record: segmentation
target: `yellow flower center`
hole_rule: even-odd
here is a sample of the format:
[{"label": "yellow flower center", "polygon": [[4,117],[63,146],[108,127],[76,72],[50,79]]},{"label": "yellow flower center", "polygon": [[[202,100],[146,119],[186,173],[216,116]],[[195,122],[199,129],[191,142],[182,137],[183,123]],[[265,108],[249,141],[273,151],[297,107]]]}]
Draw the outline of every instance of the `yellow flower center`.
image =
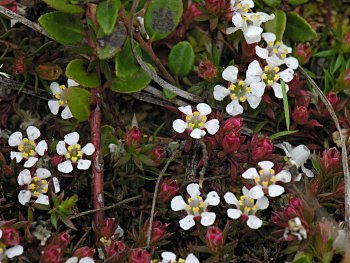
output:
[{"label": "yellow flower center", "polygon": [[60,93],[58,93],[54,94],[54,96],[58,101],[59,105],[63,106],[67,105],[67,101],[65,97],[65,93],[64,91],[68,88],[64,85],[60,85],[60,88],[62,92]]},{"label": "yellow flower center", "polygon": [[255,205],[255,201],[254,199],[243,195],[243,196],[240,197],[239,202],[239,207],[236,208],[241,210],[243,214],[250,215],[255,214],[256,210],[257,210],[257,206]]},{"label": "yellow flower center", "polygon": [[27,158],[35,155],[35,146],[36,146],[35,142],[28,139],[29,138],[24,138],[21,143],[18,147],[18,149],[22,154],[24,158]]},{"label": "yellow flower center", "polygon": [[265,66],[264,71],[262,77],[265,84],[270,86],[272,85],[279,80],[280,76],[279,78],[278,72],[280,71],[280,68],[276,66],[273,68],[272,68],[269,66]]},{"label": "yellow flower center", "polygon": [[201,116],[199,112],[198,111],[194,111],[196,112],[193,112],[193,116],[190,115],[186,115],[186,120],[191,130],[198,128],[200,129],[203,128],[203,127],[207,120],[207,117],[205,116]]},{"label": "yellow flower center", "polygon": [[255,184],[263,186],[263,188],[266,188],[271,185],[275,184],[277,180],[275,174],[275,170],[273,169],[266,170],[262,169],[259,172],[259,176],[257,176],[254,178]]},{"label": "yellow flower center", "polygon": [[196,216],[200,215],[205,211],[206,207],[206,203],[204,202],[202,197],[198,195],[198,196],[188,198],[186,207],[185,208],[188,213]]},{"label": "yellow flower center", "polygon": [[37,197],[41,194],[46,194],[48,191],[48,182],[44,179],[39,178],[41,177],[36,176],[32,178],[32,183],[27,186],[28,190],[30,190],[33,196]]},{"label": "yellow flower center", "polygon": [[74,163],[81,159],[83,154],[81,150],[81,146],[80,144],[77,144],[73,145],[72,147],[72,145],[68,147],[68,153],[66,153],[66,158],[70,160]]},{"label": "yellow flower center", "polygon": [[237,100],[237,99],[241,102],[245,102],[247,99],[246,95],[251,93],[251,88],[246,86],[244,81],[239,81],[238,83],[234,84],[232,83],[229,88],[230,92],[230,96],[231,100]]}]

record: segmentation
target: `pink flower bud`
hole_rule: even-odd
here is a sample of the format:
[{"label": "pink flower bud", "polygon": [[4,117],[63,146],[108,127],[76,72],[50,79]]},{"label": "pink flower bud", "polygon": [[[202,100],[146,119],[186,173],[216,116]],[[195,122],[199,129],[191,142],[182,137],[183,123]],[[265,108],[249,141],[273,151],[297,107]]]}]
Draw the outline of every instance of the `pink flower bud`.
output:
[{"label": "pink flower bud", "polygon": [[347,33],[344,39],[344,41],[349,47],[350,45],[350,33]]},{"label": "pink flower bud", "polygon": [[224,135],[234,132],[237,134],[239,134],[243,125],[243,119],[238,117],[232,117],[228,119],[227,119],[224,124],[220,130],[220,132]]},{"label": "pink flower bud", "polygon": [[24,74],[27,70],[27,66],[25,64],[25,57],[21,56],[19,57],[17,57],[14,61],[13,74],[16,75],[20,75]]},{"label": "pink flower bud", "polygon": [[337,167],[340,163],[340,159],[341,155],[337,148],[335,147],[331,148],[327,150],[324,150],[322,154],[324,163],[326,168],[332,168]]},{"label": "pink flower bud", "polygon": [[328,100],[333,107],[338,103],[340,99],[339,98],[335,92],[328,92],[326,96]]},{"label": "pink flower bud", "polygon": [[176,180],[170,179],[165,179],[161,182],[160,186],[160,190],[158,194],[158,201],[165,202],[165,203],[169,201],[177,194],[179,190],[179,186]]},{"label": "pink flower bud", "polygon": [[63,162],[64,156],[60,155],[57,155],[53,156],[50,160],[50,164],[51,162],[52,167],[54,167],[54,168],[58,166],[58,164]]},{"label": "pink flower bud", "polygon": [[217,15],[221,14],[226,13],[227,7],[227,5],[226,0],[208,0],[206,1],[206,5],[205,7],[207,12],[212,15]]},{"label": "pink flower bud", "polygon": [[302,200],[300,198],[294,197],[295,198],[290,198],[289,201],[289,206],[291,206],[298,210],[303,210],[304,207],[303,204]]},{"label": "pink flower bud", "polygon": [[164,148],[159,146],[156,146],[153,150],[148,153],[148,156],[153,159],[156,163],[160,163],[166,156],[166,152]]},{"label": "pink flower bud", "polygon": [[131,263],[149,263],[151,259],[150,260],[150,255],[147,251],[140,248],[136,249],[131,252]]},{"label": "pink flower bud", "polygon": [[10,246],[14,246],[19,244],[20,242],[19,234],[17,230],[11,227],[3,229],[2,230],[2,235],[1,239],[5,242],[6,245]]},{"label": "pink flower bud", "polygon": [[292,116],[294,121],[298,124],[300,125],[304,125],[308,122],[309,118],[309,112],[307,107],[303,106],[295,106]]},{"label": "pink flower bud", "polygon": [[115,219],[116,218],[105,218],[104,221],[104,223],[102,227],[100,235],[103,237],[105,237],[109,238],[113,236],[116,229],[118,225]]},{"label": "pink flower bud", "polygon": [[85,247],[78,248],[74,253],[73,256],[75,256],[79,258],[90,257],[92,258],[93,257],[95,253],[95,249],[91,248],[87,246],[83,246]]},{"label": "pink flower bud", "polygon": [[264,159],[265,160],[269,155],[273,153],[274,147],[269,138],[266,136],[259,138],[257,134],[254,134],[252,138],[251,145],[251,157],[253,161],[259,161]]},{"label": "pink flower bud", "polygon": [[112,241],[112,243],[108,246],[105,247],[106,252],[109,258],[117,253],[119,253],[114,258],[115,261],[113,262],[119,262],[123,256],[121,253],[126,250],[126,245],[121,241]]},{"label": "pink flower bud", "polygon": [[211,81],[213,81],[217,76],[217,69],[212,61],[208,60],[201,60],[198,66],[198,76],[210,82]]},{"label": "pink flower bud", "polygon": [[209,228],[208,229],[205,238],[206,238],[207,244],[210,252],[216,252],[220,250],[223,247],[224,243],[224,239],[223,232],[217,227],[211,227]]},{"label": "pink flower bud", "polygon": [[226,153],[235,153],[239,148],[241,143],[240,138],[238,135],[233,132],[225,136],[223,140],[222,145],[223,148]]},{"label": "pink flower bud", "polygon": [[291,206],[287,206],[289,207],[285,208],[284,212],[287,217],[290,218],[298,217],[299,215],[299,210],[298,210],[295,208]]},{"label": "pink flower bud", "polygon": [[60,263],[61,261],[61,254],[62,254],[60,245],[50,245],[46,247],[43,252],[40,259],[40,263]]},{"label": "pink flower bud", "polygon": [[61,247],[64,247],[68,245],[70,241],[70,236],[66,230],[65,232],[63,232],[55,236],[52,241],[51,244],[58,245]]},{"label": "pink flower bud", "polygon": [[163,224],[161,221],[157,220],[158,221],[153,222],[152,231],[152,238],[151,243],[154,243],[164,238],[167,233],[166,229],[168,226],[167,224]]},{"label": "pink flower bud", "polygon": [[303,65],[307,63],[310,59],[312,52],[312,50],[309,43],[300,43],[296,48],[293,55],[298,59],[300,64]]},{"label": "pink flower bud", "polygon": [[125,141],[128,146],[134,145],[138,145],[141,144],[142,140],[142,134],[138,128],[134,127],[133,128],[129,130],[129,131],[125,133],[124,137]]}]

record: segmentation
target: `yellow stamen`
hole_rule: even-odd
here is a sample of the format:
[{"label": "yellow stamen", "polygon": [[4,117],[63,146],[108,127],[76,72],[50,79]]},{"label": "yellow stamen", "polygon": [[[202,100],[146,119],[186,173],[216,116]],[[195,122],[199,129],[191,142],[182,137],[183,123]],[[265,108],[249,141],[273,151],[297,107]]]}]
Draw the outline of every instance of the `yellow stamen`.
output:
[{"label": "yellow stamen", "polygon": [[65,85],[60,85],[60,89],[62,90],[66,89]]},{"label": "yellow stamen", "polygon": [[71,158],[71,154],[69,153],[67,153],[66,156],[66,158],[70,159]]},{"label": "yellow stamen", "polygon": [[264,78],[262,79],[267,79],[267,74],[265,73],[263,73],[262,77]]},{"label": "yellow stamen", "polygon": [[33,178],[33,181],[36,182],[40,181],[40,178],[37,176]]},{"label": "yellow stamen", "polygon": [[37,191],[34,191],[33,195],[36,197],[37,197],[41,194]]},{"label": "yellow stamen", "polygon": [[264,170],[263,169],[259,171],[259,174],[262,175],[264,174]]},{"label": "yellow stamen", "polygon": [[202,127],[205,123],[204,122],[201,122],[197,124],[199,125],[197,126]]},{"label": "yellow stamen", "polygon": [[24,158],[28,158],[28,153],[24,152],[22,153],[23,157]]},{"label": "yellow stamen", "polygon": [[198,213],[199,211],[199,207],[195,207],[192,209],[194,213]]},{"label": "yellow stamen", "polygon": [[253,211],[256,211],[257,210],[257,206],[255,204],[252,208]]},{"label": "yellow stamen", "polygon": [[287,55],[285,54],[281,54],[281,56],[284,60],[285,59]]},{"label": "yellow stamen", "polygon": [[230,85],[230,90],[233,91],[235,91],[233,90],[237,87],[233,84]]},{"label": "yellow stamen", "polygon": [[244,96],[242,96],[242,98],[241,96],[239,100],[242,102],[244,102],[248,99]]},{"label": "yellow stamen", "polygon": [[78,157],[81,157],[82,155],[82,151],[78,151],[77,154]]},{"label": "yellow stamen", "polygon": [[195,116],[199,116],[201,114],[197,111],[196,111],[192,114]]},{"label": "yellow stamen", "polygon": [[24,138],[22,141],[24,144],[29,142],[28,138]]},{"label": "yellow stamen", "polygon": [[272,183],[275,183],[277,181],[275,176],[272,176],[270,180],[271,180]]},{"label": "yellow stamen", "polygon": [[267,187],[269,183],[267,182],[269,181],[263,181],[262,184],[264,187]]},{"label": "yellow stamen", "polygon": [[190,115],[186,115],[186,121],[190,121],[191,120],[191,116]]},{"label": "yellow stamen", "polygon": [[194,128],[195,124],[193,123],[189,123],[189,126],[192,130]]},{"label": "yellow stamen", "polygon": [[254,203],[254,199],[253,198],[249,198],[249,202],[252,203]]},{"label": "yellow stamen", "polygon": [[60,100],[58,102],[60,106],[61,104],[61,106],[65,104],[64,101]]},{"label": "yellow stamen", "polygon": [[68,149],[68,151],[71,151],[69,152],[73,151],[73,146],[69,146]]},{"label": "yellow stamen", "polygon": [[205,202],[200,202],[199,206],[200,208],[204,208],[205,204]]},{"label": "yellow stamen", "polygon": [[29,155],[33,156],[35,152],[33,151],[35,150],[30,150]]},{"label": "yellow stamen", "polygon": [[30,190],[34,190],[35,188],[35,184],[30,184],[29,187]]},{"label": "yellow stamen", "polygon": [[289,159],[286,155],[284,158],[285,163],[286,162],[290,161],[289,160]]},{"label": "yellow stamen", "polygon": [[243,81],[239,81],[238,84],[240,86],[244,86],[245,84],[245,82]]},{"label": "yellow stamen", "polygon": [[202,200],[202,197],[200,196],[195,197],[199,200]]},{"label": "yellow stamen", "polygon": [[206,116],[202,116],[201,118],[203,122],[206,122],[207,121],[207,117]]},{"label": "yellow stamen", "polygon": [[273,79],[276,81],[280,78],[279,77],[278,75],[275,75]]},{"label": "yellow stamen", "polygon": [[277,74],[280,70],[279,67],[275,66],[277,67],[274,67],[274,70]]},{"label": "yellow stamen", "polygon": [[191,203],[194,199],[192,197],[188,199],[188,203]]},{"label": "yellow stamen", "polygon": [[231,94],[231,98],[232,100],[236,100],[237,98],[236,94]]},{"label": "yellow stamen", "polygon": [[260,181],[260,177],[258,176],[257,175],[254,179],[254,180],[257,185]]},{"label": "yellow stamen", "polygon": [[273,52],[276,54],[278,54],[278,50],[275,48],[273,48]]},{"label": "yellow stamen", "polygon": [[191,207],[188,205],[186,205],[185,208],[187,210],[191,210]]},{"label": "yellow stamen", "polygon": [[249,87],[246,88],[246,93],[251,93],[251,88]]},{"label": "yellow stamen", "polygon": [[244,210],[246,212],[248,212],[252,209],[250,207],[246,206],[245,205]]},{"label": "yellow stamen", "polygon": [[55,97],[56,99],[60,99],[61,98],[61,94],[57,93],[56,92]]},{"label": "yellow stamen", "polygon": [[268,81],[268,85],[271,85],[275,82],[272,80],[268,80],[267,83]]},{"label": "yellow stamen", "polygon": [[73,157],[71,158],[72,162],[77,162],[78,158],[77,157]]},{"label": "yellow stamen", "polygon": [[268,66],[265,66],[264,71],[269,71],[271,69],[270,66],[266,65]]},{"label": "yellow stamen", "polygon": [[23,150],[23,145],[21,143],[18,147],[18,150],[22,152]]},{"label": "yellow stamen", "polygon": [[270,169],[269,172],[269,173],[274,175],[275,174],[275,170],[274,169]]}]

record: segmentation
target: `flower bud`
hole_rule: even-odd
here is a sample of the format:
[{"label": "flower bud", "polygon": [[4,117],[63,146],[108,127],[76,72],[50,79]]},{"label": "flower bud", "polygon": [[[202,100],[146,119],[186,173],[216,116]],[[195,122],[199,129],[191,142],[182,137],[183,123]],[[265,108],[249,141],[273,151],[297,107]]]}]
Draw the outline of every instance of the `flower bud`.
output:
[{"label": "flower bud", "polygon": [[239,148],[241,143],[240,139],[241,138],[234,133],[234,132],[231,133],[225,136],[223,140],[222,145],[223,148],[226,153],[235,153]]},{"label": "flower bud", "polygon": [[136,249],[131,252],[131,263],[149,263],[151,259],[150,260],[150,255],[147,251],[140,248]]},{"label": "flower bud", "polygon": [[116,218],[105,218],[104,221],[104,223],[102,227],[100,235],[103,237],[109,238],[113,236],[116,229],[118,225],[115,219]]},{"label": "flower bud", "polygon": [[287,206],[289,207],[285,208],[284,213],[288,218],[293,218],[299,216],[299,212],[302,212],[297,209],[291,206]]},{"label": "flower bud", "polygon": [[54,166],[54,168],[58,166],[58,164],[62,163],[64,158],[64,156],[62,155],[56,155],[52,157],[51,156],[50,162],[52,166],[53,168]]},{"label": "flower bud", "polygon": [[309,112],[307,107],[303,106],[295,106],[292,116],[294,121],[298,124],[300,125],[304,125],[308,122],[309,118]]},{"label": "flower bud", "polygon": [[176,180],[170,179],[165,179],[161,182],[160,186],[160,190],[158,194],[158,200],[165,203],[169,201],[177,194],[179,190],[179,186]]},{"label": "flower bud", "polygon": [[220,130],[220,132],[224,135],[234,132],[237,134],[239,134],[243,125],[243,119],[238,117],[232,117],[228,119],[227,119],[224,124]]},{"label": "flower bud", "polygon": [[156,163],[160,163],[166,156],[166,152],[164,148],[159,146],[156,146],[153,150],[148,153],[148,156],[152,158]]},{"label": "flower bud", "polygon": [[214,80],[217,76],[217,69],[212,61],[208,60],[201,60],[198,66],[198,76],[210,82]]},{"label": "flower bud", "polygon": [[300,43],[296,48],[293,53],[293,54],[298,60],[301,65],[303,65],[309,62],[312,52],[312,50],[309,43]]},{"label": "flower bud", "polygon": [[125,133],[124,137],[125,141],[128,146],[134,145],[138,145],[141,144],[142,140],[142,134],[138,128],[134,127],[133,128],[129,130],[129,131]]},{"label": "flower bud", "polygon": [[266,136],[261,137],[263,138],[259,138],[257,134],[254,134],[251,143],[251,157],[253,161],[257,161],[264,160],[271,154],[273,153],[274,147],[272,143],[268,137]]},{"label": "flower bud", "polygon": [[40,263],[60,263],[61,261],[61,256],[62,254],[60,245],[49,245],[49,246],[45,248],[42,254],[40,259]]},{"label": "flower bud", "polygon": [[207,0],[206,2],[206,6],[205,6],[207,13],[213,15],[217,15],[221,14],[226,13],[227,5],[226,0]]},{"label": "flower bud", "polygon": [[[111,241],[111,243],[107,246],[105,248],[106,252],[108,257],[110,257],[116,254],[118,255],[114,257],[114,262],[119,262],[123,256],[121,253],[121,252],[125,251],[126,247],[126,245],[121,241]],[[118,253],[120,254],[117,254]]]},{"label": "flower bud", "polygon": [[332,92],[327,93],[327,95],[326,96],[331,105],[334,107],[339,101],[340,100],[336,93],[332,91]]},{"label": "flower bud", "polygon": [[294,198],[290,198],[289,201],[289,206],[291,206],[298,210],[301,210],[299,211],[303,210],[304,206],[303,207],[303,203],[301,199],[296,197],[292,197]]},{"label": "flower bud", "polygon": [[50,81],[54,81],[59,78],[59,77],[62,73],[62,69],[56,64],[42,64],[35,67],[35,71],[41,79],[49,80]]},{"label": "flower bud", "polygon": [[224,243],[224,238],[223,233],[220,228],[216,227],[212,227],[208,228],[205,238],[206,238],[207,244],[210,252],[216,252],[220,250],[223,247]]},{"label": "flower bud", "polygon": [[194,18],[199,16],[203,15],[202,10],[201,12],[198,8],[198,4],[196,3],[192,3],[188,8],[185,13],[184,16],[184,24],[185,22],[188,26]]},{"label": "flower bud", "polygon": [[68,245],[70,241],[70,234],[69,236],[68,231],[64,231],[66,232],[63,232],[55,236],[52,241],[51,244],[58,245],[61,247],[64,247]]},{"label": "flower bud", "polygon": [[154,221],[152,227],[152,238],[151,243],[154,243],[164,238],[167,233],[166,229],[168,226],[167,224],[163,224],[161,221],[157,220],[158,221]]},{"label": "flower bud", "polygon": [[336,147],[334,147],[327,150],[324,150],[322,154],[324,163],[326,168],[333,168],[337,167],[340,163],[341,154],[340,153]]},{"label": "flower bud", "polygon": [[21,56],[16,58],[15,58],[14,62],[13,73],[15,75],[20,75],[24,74],[27,70],[27,66],[25,64],[25,57]]},{"label": "flower bud", "polygon": [[14,246],[19,244],[20,242],[19,234],[17,230],[11,227],[3,229],[2,230],[2,235],[1,239],[5,242],[6,245],[10,246]]},{"label": "flower bud", "polygon": [[74,253],[73,256],[75,256],[79,258],[90,257],[92,258],[93,257],[95,253],[95,249],[91,248],[87,246],[83,246],[85,247],[78,248]]}]

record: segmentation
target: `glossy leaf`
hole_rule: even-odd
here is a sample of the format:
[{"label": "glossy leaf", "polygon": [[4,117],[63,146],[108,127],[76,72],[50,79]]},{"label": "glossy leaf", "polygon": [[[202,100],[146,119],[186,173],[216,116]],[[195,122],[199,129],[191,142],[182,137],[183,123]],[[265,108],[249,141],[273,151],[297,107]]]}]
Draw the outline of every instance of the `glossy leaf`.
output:
[{"label": "glossy leaf", "polygon": [[265,28],[266,32],[270,32],[275,34],[277,39],[278,40],[282,40],[286,27],[286,21],[287,23],[285,11],[277,10],[275,13],[274,11],[275,19],[269,21],[265,23]]},{"label": "glossy leaf", "polygon": [[120,0],[107,0],[103,2],[101,2],[98,4],[96,12],[96,16],[97,20],[105,34],[108,35],[112,34],[115,25],[118,17],[118,12],[121,5]]},{"label": "glossy leaf", "polygon": [[[115,66],[116,76],[121,78],[130,77],[136,73],[140,68],[140,67],[135,58],[131,49],[129,38],[127,38],[123,47],[119,53],[117,55],[115,59]],[[141,56],[141,50],[138,45],[135,45],[136,49]]]},{"label": "glossy leaf", "polygon": [[287,15],[287,21],[285,35],[288,39],[295,41],[299,41],[304,42],[313,40],[317,38],[317,34],[307,21],[296,13],[294,12],[288,12]]},{"label": "glossy leaf", "polygon": [[72,13],[76,14],[81,13],[84,11],[83,8],[77,5],[69,4],[67,0],[43,0],[43,2],[44,2],[51,7],[56,10],[68,13]]},{"label": "glossy leaf", "polygon": [[77,59],[70,61],[70,62],[67,67],[65,73],[68,78],[72,79],[84,87],[95,88],[101,85],[100,79],[98,78],[97,74],[93,72],[91,73],[87,73],[86,70],[88,62],[82,59]]},{"label": "glossy leaf", "polygon": [[129,77],[115,78],[112,82],[111,86],[110,87],[112,91],[123,93],[132,93],[140,91],[146,87],[151,81],[151,79],[147,73],[141,69],[139,69],[136,73]]},{"label": "glossy leaf", "polygon": [[175,75],[179,77],[183,77],[187,75],[192,71],[195,57],[193,49],[190,43],[186,41],[184,41],[177,44],[172,48],[168,58],[168,62],[170,71]]},{"label": "glossy leaf", "polygon": [[92,100],[92,96],[91,96],[90,92],[85,89],[78,87],[71,87],[67,89],[66,94],[67,102],[70,109],[73,115],[77,120],[81,121],[85,121],[89,118],[90,112],[90,104]]}]

